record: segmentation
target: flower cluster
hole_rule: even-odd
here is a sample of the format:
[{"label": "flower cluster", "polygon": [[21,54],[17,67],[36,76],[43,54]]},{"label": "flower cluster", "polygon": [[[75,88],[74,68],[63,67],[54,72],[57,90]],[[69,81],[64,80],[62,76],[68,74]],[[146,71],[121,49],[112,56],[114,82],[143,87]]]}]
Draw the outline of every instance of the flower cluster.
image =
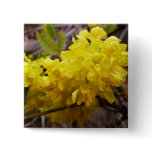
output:
[{"label": "flower cluster", "polygon": [[94,107],[87,107],[84,106],[80,107],[68,108],[63,111],[59,111],[54,113],[49,113],[51,114],[46,115],[46,118],[51,118],[51,122],[53,123],[57,123],[61,124],[66,123],[70,126],[72,126],[72,122],[73,124],[74,120],[77,121],[77,126],[79,127],[83,127],[83,124],[85,120],[90,120],[92,119],[92,115],[93,111],[98,110]]},{"label": "flower cluster", "polygon": [[27,99],[27,104],[26,106],[28,110],[37,109],[42,111],[63,105],[70,105],[74,103],[80,105],[83,101],[87,107],[92,106],[97,104],[96,96],[98,95],[106,100],[110,103],[112,103],[116,100],[111,87],[118,87],[126,80],[127,72],[124,68],[128,65],[128,54],[126,51],[127,44],[120,44],[120,39],[114,36],[107,38],[107,34],[102,28],[98,27],[93,27],[90,32],[86,30],[80,32],[76,37],[77,38],[72,38],[73,44],[69,48],[69,50],[61,53],[61,61],[58,59],[52,60],[48,57],[42,58],[32,61],[25,56],[24,69],[24,86],[29,88]]}]

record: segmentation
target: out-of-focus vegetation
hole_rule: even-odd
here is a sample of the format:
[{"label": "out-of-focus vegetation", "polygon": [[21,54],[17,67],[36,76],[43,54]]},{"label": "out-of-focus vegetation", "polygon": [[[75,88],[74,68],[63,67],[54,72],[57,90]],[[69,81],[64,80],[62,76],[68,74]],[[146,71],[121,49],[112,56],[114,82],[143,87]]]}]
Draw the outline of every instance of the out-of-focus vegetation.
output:
[{"label": "out-of-focus vegetation", "polygon": [[[43,49],[45,51],[50,54],[55,55],[61,52],[65,46],[65,37],[63,32],[59,32],[57,38],[56,37],[56,32],[53,26],[54,25],[49,24],[45,24],[44,23],[43,28],[41,32],[37,32],[37,39],[40,45]],[[56,38],[57,42],[57,44],[54,39]]]}]

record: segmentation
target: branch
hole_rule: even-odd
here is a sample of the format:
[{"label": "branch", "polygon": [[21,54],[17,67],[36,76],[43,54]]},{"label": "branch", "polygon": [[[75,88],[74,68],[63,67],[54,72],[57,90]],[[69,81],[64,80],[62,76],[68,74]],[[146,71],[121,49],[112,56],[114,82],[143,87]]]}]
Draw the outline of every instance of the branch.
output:
[{"label": "branch", "polygon": [[127,25],[122,33],[119,38],[121,41],[122,41],[128,30],[128,25]]},{"label": "branch", "polygon": [[38,117],[34,117],[36,118],[33,118],[33,120],[25,124],[24,123],[24,127],[28,127],[35,123],[38,119]]},{"label": "branch", "polygon": [[84,105],[84,103],[80,104],[82,105],[73,104],[69,106],[65,107],[58,108],[45,111],[34,114],[26,116],[24,116],[24,120],[26,120],[31,119],[35,117],[39,117],[43,115],[49,114],[50,113],[59,111],[64,110],[68,108],[79,107]]}]

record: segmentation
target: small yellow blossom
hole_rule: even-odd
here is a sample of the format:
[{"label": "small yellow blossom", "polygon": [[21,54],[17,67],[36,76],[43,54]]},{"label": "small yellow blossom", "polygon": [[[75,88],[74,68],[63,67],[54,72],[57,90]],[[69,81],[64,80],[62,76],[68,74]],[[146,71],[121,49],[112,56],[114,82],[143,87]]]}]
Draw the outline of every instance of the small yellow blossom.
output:
[{"label": "small yellow blossom", "polygon": [[96,24],[89,24],[87,25],[91,28],[96,26]]}]

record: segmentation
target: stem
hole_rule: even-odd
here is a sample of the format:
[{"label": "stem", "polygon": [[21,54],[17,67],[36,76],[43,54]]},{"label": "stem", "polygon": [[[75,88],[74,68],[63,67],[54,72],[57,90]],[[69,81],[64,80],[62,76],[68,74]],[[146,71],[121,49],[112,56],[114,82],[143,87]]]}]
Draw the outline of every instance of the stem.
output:
[{"label": "stem", "polygon": [[34,114],[26,116],[24,116],[24,120],[26,120],[31,119],[35,117],[39,117],[43,115],[49,114],[50,113],[55,112],[69,108],[78,107],[85,105],[84,104],[83,102],[81,105],[73,104],[69,106],[65,107],[58,108],[45,111]]}]

